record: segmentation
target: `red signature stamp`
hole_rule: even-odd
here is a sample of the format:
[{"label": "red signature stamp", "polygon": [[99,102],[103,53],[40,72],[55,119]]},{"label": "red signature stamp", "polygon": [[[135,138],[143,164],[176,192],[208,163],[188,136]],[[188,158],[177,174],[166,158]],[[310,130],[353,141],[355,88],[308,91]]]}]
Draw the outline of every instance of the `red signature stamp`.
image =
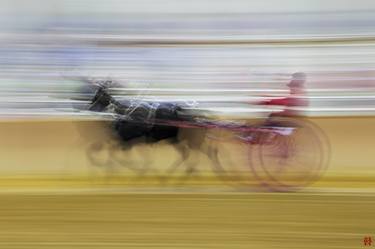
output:
[{"label": "red signature stamp", "polygon": [[373,242],[373,238],[370,236],[365,236],[363,239],[363,245],[366,246],[372,246]]}]

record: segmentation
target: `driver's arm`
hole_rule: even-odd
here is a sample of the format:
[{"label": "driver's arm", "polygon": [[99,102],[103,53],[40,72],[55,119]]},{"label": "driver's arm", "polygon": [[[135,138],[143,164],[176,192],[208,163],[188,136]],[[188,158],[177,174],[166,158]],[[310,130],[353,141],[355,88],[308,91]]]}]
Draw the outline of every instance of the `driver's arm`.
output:
[{"label": "driver's arm", "polygon": [[265,101],[266,102],[262,104],[266,105],[272,105],[287,106],[288,104],[288,98],[274,98],[276,99],[272,99]]}]

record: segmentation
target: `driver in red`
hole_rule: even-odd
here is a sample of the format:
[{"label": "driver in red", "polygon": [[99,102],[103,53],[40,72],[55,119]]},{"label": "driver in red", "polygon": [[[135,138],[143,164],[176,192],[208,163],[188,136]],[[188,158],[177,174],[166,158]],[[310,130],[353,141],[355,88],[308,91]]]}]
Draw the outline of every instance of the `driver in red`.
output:
[{"label": "driver in red", "polygon": [[305,87],[306,75],[301,72],[297,72],[292,75],[292,78],[288,85],[290,91],[287,97],[285,97],[272,99],[260,102],[259,105],[270,105],[283,106],[285,110],[273,114],[270,116],[301,116],[303,107],[308,107],[308,101],[305,95],[306,95]]},{"label": "driver in red", "polygon": [[[292,79],[287,85],[289,88],[289,94],[285,97],[274,98],[256,103],[258,105],[267,105],[284,106],[283,110],[279,112],[272,113],[269,117],[289,117],[302,116],[303,112],[303,108],[308,106],[308,101],[306,97],[305,84],[306,79],[306,75],[301,72],[297,72],[292,75]],[[246,134],[246,136],[240,136],[241,140],[245,140],[249,143],[254,144],[259,144],[259,140],[261,137],[262,132],[250,132],[250,134]],[[275,124],[274,120],[266,120],[265,126],[269,125],[273,126]],[[267,134],[272,134],[271,132]]]}]

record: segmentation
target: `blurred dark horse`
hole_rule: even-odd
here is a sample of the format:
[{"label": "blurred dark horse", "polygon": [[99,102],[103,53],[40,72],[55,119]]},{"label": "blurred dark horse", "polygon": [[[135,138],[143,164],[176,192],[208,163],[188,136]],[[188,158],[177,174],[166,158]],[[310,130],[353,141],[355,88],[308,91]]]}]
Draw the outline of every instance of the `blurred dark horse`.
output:
[{"label": "blurred dark horse", "polygon": [[[117,115],[111,125],[121,143],[122,150],[128,150],[135,145],[144,143],[149,144],[153,144],[163,140],[167,140],[174,145],[180,157],[169,167],[165,173],[166,177],[173,174],[180,165],[188,159],[192,150],[198,150],[206,154],[215,164],[219,164],[218,155],[218,151],[216,146],[208,146],[202,151],[202,146],[206,136],[207,129],[203,128],[200,129],[194,128],[194,132],[195,136],[192,136],[192,129],[179,127],[171,125],[160,125],[157,121],[187,121],[191,120],[191,116],[184,114],[183,108],[184,104],[180,103],[166,102],[151,102],[140,100],[117,100],[109,93],[108,89],[113,85],[110,80],[96,87],[94,95],[89,105],[88,110],[98,112],[109,112]],[[123,166],[136,171],[140,174],[143,174],[150,169],[148,158],[144,155],[144,165],[122,165]],[[184,177],[188,177],[197,172],[197,161],[186,164]],[[96,151],[91,151],[91,156]],[[185,136],[180,135],[185,132]]]}]

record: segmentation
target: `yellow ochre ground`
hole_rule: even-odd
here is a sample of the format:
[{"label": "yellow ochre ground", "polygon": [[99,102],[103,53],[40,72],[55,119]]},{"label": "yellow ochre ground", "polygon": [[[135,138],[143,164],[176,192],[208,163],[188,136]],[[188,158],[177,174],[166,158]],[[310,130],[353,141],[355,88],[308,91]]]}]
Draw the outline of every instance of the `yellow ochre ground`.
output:
[{"label": "yellow ochre ground", "polygon": [[[254,188],[244,190],[225,184],[211,173],[208,159],[203,155],[198,155],[203,173],[180,184],[173,180],[162,184],[150,173],[141,178],[120,167],[109,170],[92,166],[87,158],[86,148],[95,141],[107,138],[108,132],[99,121],[43,120],[26,122],[19,120],[0,122],[0,171],[2,175],[0,185],[0,248],[362,248],[364,237],[371,236],[375,239],[375,172],[374,168],[375,154],[375,117],[343,117],[339,118],[318,118],[311,120],[324,130],[330,141],[332,150],[330,164],[323,177],[313,185],[295,192],[287,193],[272,193]],[[155,148],[137,147],[128,152],[129,158],[139,163],[145,153],[153,154],[153,159],[146,163],[157,169],[171,162],[177,155],[175,150],[166,144],[160,144]],[[239,152],[229,146],[225,153],[233,159]],[[105,160],[106,154],[100,159]]]}]

